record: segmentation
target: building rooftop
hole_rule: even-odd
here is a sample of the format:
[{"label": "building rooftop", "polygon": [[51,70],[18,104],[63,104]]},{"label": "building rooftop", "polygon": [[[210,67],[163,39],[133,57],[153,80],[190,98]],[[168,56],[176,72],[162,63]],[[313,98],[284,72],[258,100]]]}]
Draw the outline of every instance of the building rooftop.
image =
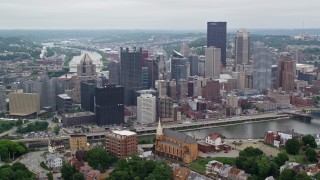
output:
[{"label": "building rooftop", "polygon": [[65,113],[61,116],[66,117],[77,117],[88,116],[95,115],[95,114],[89,111],[85,111],[83,112],[69,113]]},{"label": "building rooftop", "polygon": [[128,130],[113,130],[112,132],[115,134],[124,135],[125,136],[129,136],[136,135],[136,133]]},{"label": "building rooftop", "polygon": [[71,97],[66,94],[60,94],[57,96],[63,99],[70,99],[71,101]]},{"label": "building rooftop", "polygon": [[175,131],[168,129],[164,129],[163,132],[164,136],[179,140],[180,141],[184,142],[188,144],[193,144],[197,143],[195,139],[188,135],[187,134],[176,131]]}]

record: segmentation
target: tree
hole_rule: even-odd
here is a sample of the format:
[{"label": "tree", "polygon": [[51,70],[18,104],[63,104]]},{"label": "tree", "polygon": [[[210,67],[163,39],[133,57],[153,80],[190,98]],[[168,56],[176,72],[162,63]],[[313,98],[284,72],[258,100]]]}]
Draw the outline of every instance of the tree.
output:
[{"label": "tree", "polygon": [[46,174],[48,178],[48,180],[53,180],[53,174],[50,170],[50,172]]},{"label": "tree", "polygon": [[257,148],[254,148],[251,146],[244,149],[244,150],[240,152],[239,156],[250,157],[256,157],[263,154],[263,150],[262,152],[261,150]]},{"label": "tree", "polygon": [[308,173],[299,173],[295,178],[295,180],[312,180],[312,178],[311,177],[306,174]]},{"label": "tree", "polygon": [[287,152],[287,153],[292,154],[298,154],[300,149],[300,142],[298,140],[294,139],[291,139],[287,140],[285,144],[285,148]]},{"label": "tree", "polygon": [[59,135],[60,129],[60,127],[58,125],[54,127],[54,133],[57,135]]},{"label": "tree", "polygon": [[112,180],[126,180],[130,179],[130,177],[128,173],[129,172],[123,171],[116,171],[115,173],[111,173],[110,177],[107,179]]},{"label": "tree", "polygon": [[294,170],[290,169],[284,169],[281,173],[279,177],[279,180],[291,180],[295,179],[296,173]]},{"label": "tree", "polygon": [[306,151],[305,156],[306,154],[307,159],[312,163],[318,162],[317,154],[315,150],[314,149],[309,147]]},{"label": "tree", "polygon": [[266,156],[258,156],[260,157],[256,159],[256,163],[258,167],[259,176],[262,177],[267,177],[267,176],[270,171],[271,165],[269,161]]},{"label": "tree", "polygon": [[70,165],[65,163],[65,165],[64,163],[61,169],[62,178],[65,180],[73,180],[73,175],[75,172],[74,168],[72,168],[74,167]]},{"label": "tree", "polygon": [[302,141],[304,146],[307,146],[308,145],[313,148],[316,148],[317,146],[316,142],[314,137],[310,135],[306,135],[302,137]]},{"label": "tree", "polygon": [[97,169],[103,170],[101,171],[104,172],[106,168],[116,161],[116,157],[113,155],[107,152],[101,148],[94,148],[92,149],[87,151],[86,156],[87,161],[92,168]]},{"label": "tree", "polygon": [[18,127],[23,125],[23,121],[20,119],[16,121],[16,126],[18,126]]},{"label": "tree", "polygon": [[289,160],[289,156],[288,158],[287,154],[283,153],[279,153],[275,158],[274,160],[275,162],[278,166],[282,166],[285,162]]},{"label": "tree", "polygon": [[85,180],[85,178],[83,174],[81,173],[75,173],[73,176],[73,180]]}]

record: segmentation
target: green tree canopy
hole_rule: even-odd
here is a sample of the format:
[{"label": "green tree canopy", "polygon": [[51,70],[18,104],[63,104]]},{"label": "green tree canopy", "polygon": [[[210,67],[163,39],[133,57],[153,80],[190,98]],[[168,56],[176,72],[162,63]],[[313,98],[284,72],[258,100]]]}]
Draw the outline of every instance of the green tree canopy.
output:
[{"label": "green tree canopy", "polygon": [[291,139],[287,140],[285,144],[285,148],[287,152],[287,153],[292,154],[298,154],[300,149],[300,142],[298,140],[294,139]]},{"label": "green tree canopy", "polygon": [[101,172],[105,172],[105,169],[109,166],[116,161],[116,157],[113,155],[107,152],[101,148],[94,148],[92,149],[87,151],[86,156],[87,161],[92,168],[100,170]]},{"label": "green tree canopy", "polygon": [[308,145],[313,148],[316,148],[317,146],[316,142],[314,137],[310,135],[306,135],[302,137],[302,142],[304,146]]},{"label": "green tree canopy", "polygon": [[75,173],[73,176],[73,180],[85,180],[85,178],[83,174],[81,173]]},{"label": "green tree canopy", "polygon": [[293,180],[296,176],[296,172],[294,170],[290,169],[284,169],[281,173],[279,177],[279,180]]},{"label": "green tree canopy", "polygon": [[307,159],[312,163],[314,163],[318,162],[317,154],[315,150],[313,148],[309,147],[306,151],[305,156],[306,154]]},{"label": "green tree canopy", "polygon": [[289,156],[288,158],[287,154],[283,153],[278,153],[278,154],[275,158],[274,160],[276,164],[277,163],[278,166],[282,166],[285,162],[289,160]]},{"label": "green tree canopy", "polygon": [[73,176],[76,172],[74,167],[66,163],[64,163],[60,171],[61,171],[62,177],[64,180],[73,180]]}]

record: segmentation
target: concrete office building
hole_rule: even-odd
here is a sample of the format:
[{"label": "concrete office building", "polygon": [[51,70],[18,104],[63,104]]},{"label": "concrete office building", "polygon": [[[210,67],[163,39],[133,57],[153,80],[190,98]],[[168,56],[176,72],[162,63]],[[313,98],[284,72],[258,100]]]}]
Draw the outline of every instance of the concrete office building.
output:
[{"label": "concrete office building", "polygon": [[151,94],[141,94],[141,96],[137,98],[137,122],[141,124],[151,124],[156,122],[156,97]]},{"label": "concrete office building", "polygon": [[168,84],[165,80],[157,80],[156,85],[157,83],[157,90],[159,93],[159,97],[166,96],[167,96],[167,92]]},{"label": "concrete office building", "polygon": [[124,157],[126,158],[131,156],[133,154],[137,154],[138,150],[138,145],[137,140],[138,142],[138,137],[136,133],[131,131],[125,130],[114,130],[106,134],[106,146],[105,146],[107,151],[113,154],[119,158]]},{"label": "concrete office building", "polygon": [[263,46],[255,45],[253,56],[253,88],[256,89],[260,89],[260,90],[272,88],[272,74],[271,70],[272,64],[272,55],[268,48]]},{"label": "concrete office building", "polygon": [[20,116],[22,117],[31,115],[35,115],[39,114],[40,110],[40,95],[37,93],[19,93],[13,92],[9,94],[9,105],[10,115],[15,116]]},{"label": "concrete office building", "polygon": [[120,85],[120,62],[112,61],[108,64],[109,76],[109,84],[113,84]]},{"label": "concrete office building", "polygon": [[205,77],[212,78],[218,78],[220,77],[221,61],[221,49],[219,48],[211,47],[207,47],[205,50]]},{"label": "concrete office building", "polygon": [[86,111],[95,112],[95,99],[94,101],[95,95],[95,87],[97,86],[96,81],[92,80],[87,80],[89,81],[85,81],[81,82],[81,108],[85,110]]},{"label": "concrete office building", "polygon": [[72,134],[74,135],[70,135],[69,139],[69,143],[70,149],[72,152],[75,152],[79,150],[87,150],[87,136],[82,134]]},{"label": "concrete office building", "polygon": [[282,90],[288,92],[294,90],[295,69],[295,62],[289,54],[283,54],[282,56],[281,54],[280,60],[278,63],[278,69],[277,82],[277,86],[278,88],[282,88]]},{"label": "concrete office building", "polygon": [[150,94],[156,97],[160,96],[159,95],[159,92],[153,89],[142,89],[144,90],[139,90],[135,92],[134,96],[136,100],[134,103],[135,106],[137,106],[137,98],[141,96],[143,94]]},{"label": "concrete office building", "polygon": [[174,114],[173,103],[171,98],[167,96],[162,96],[157,98],[157,117],[160,118],[161,122],[170,122],[174,120]]},{"label": "concrete office building", "polygon": [[95,108],[97,125],[107,125],[120,124],[124,123],[124,87],[115,85],[113,84],[108,84],[110,85],[106,85],[103,87],[96,87],[95,92]]},{"label": "concrete office building", "polygon": [[129,51],[129,47],[124,50],[121,46],[120,52],[121,54],[121,84],[124,88],[124,101],[125,105],[133,105],[134,100],[133,97],[133,93],[137,90],[141,88],[142,76],[142,67],[141,63],[142,59],[142,49],[141,47],[138,51],[135,47],[132,51]]},{"label": "concrete office building", "polygon": [[63,127],[70,127],[79,126],[85,124],[96,124],[96,118],[94,113],[87,111],[83,112],[71,113],[66,113],[62,114],[62,123]]},{"label": "concrete office building", "polygon": [[186,80],[187,78],[187,58],[184,57],[184,56],[177,52],[173,50],[173,53],[170,59],[171,63],[171,79],[175,79],[177,83],[178,81],[178,80],[182,79]]},{"label": "concrete office building", "polygon": [[206,99],[208,101],[217,102],[215,103],[220,103],[221,101],[220,88],[220,84],[218,80],[209,80],[205,83],[207,84],[202,88],[202,97]]},{"label": "concrete office building", "polygon": [[207,47],[209,47],[213,46],[221,49],[221,63],[225,68],[226,64],[226,48],[227,30],[227,23],[225,22],[207,22]]},{"label": "concrete office building", "polygon": [[187,90],[188,82],[186,80],[182,79],[180,79],[177,84],[177,96],[179,100],[181,100],[187,97]]},{"label": "concrete office building", "polygon": [[72,98],[66,94],[61,94],[57,96],[56,105],[57,113],[61,115],[61,114],[69,112],[72,110]]},{"label": "concrete office building", "polygon": [[6,87],[4,85],[0,85],[0,112],[4,112],[7,111],[6,95]]},{"label": "concrete office building", "polygon": [[167,84],[169,84],[168,89],[168,96],[172,98],[174,100],[178,99],[177,98],[177,89],[176,80],[174,79],[172,80]]},{"label": "concrete office building", "polygon": [[201,55],[202,56],[199,56],[198,71],[198,76],[204,76],[205,70],[205,56]]},{"label": "concrete office building", "polygon": [[245,86],[245,74],[246,76],[245,72],[241,71],[243,72],[232,72],[232,76],[236,81],[236,89],[243,90],[244,90]]},{"label": "concrete office building", "polygon": [[250,40],[250,33],[244,29],[240,29],[236,32],[235,43],[235,66],[238,64],[248,64],[249,62],[249,54],[250,46],[249,48]]}]

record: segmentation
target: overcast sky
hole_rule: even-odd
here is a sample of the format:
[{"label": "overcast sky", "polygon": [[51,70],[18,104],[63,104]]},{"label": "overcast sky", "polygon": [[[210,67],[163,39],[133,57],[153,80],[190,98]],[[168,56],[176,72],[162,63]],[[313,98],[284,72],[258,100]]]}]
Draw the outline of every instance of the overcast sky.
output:
[{"label": "overcast sky", "polygon": [[227,21],[229,28],[303,28],[303,21],[306,28],[320,28],[320,0],[1,0],[0,5],[0,28],[33,29],[140,29],[206,29],[206,21]]}]

